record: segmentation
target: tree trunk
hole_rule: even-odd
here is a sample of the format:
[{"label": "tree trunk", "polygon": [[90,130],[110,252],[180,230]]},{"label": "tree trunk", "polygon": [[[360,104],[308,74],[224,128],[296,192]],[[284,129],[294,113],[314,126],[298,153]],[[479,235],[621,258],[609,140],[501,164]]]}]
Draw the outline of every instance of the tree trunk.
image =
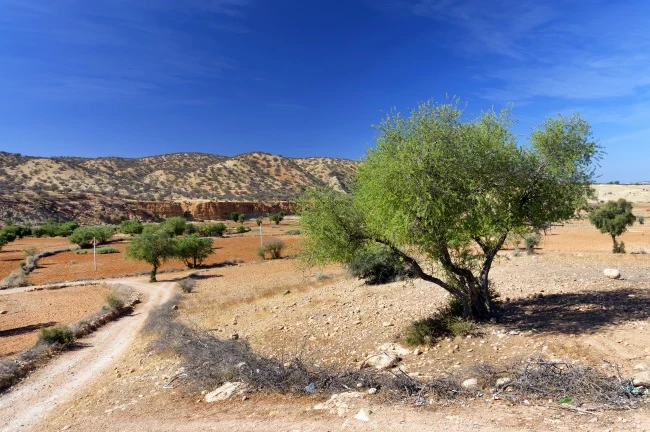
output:
[{"label": "tree trunk", "polygon": [[613,244],[613,253],[619,253],[619,246],[616,240],[616,236],[614,234],[610,234],[612,238]]},{"label": "tree trunk", "polygon": [[150,283],[157,282],[156,276],[157,270],[157,266],[154,265],[154,266],[150,273],[150,277],[149,281]]}]

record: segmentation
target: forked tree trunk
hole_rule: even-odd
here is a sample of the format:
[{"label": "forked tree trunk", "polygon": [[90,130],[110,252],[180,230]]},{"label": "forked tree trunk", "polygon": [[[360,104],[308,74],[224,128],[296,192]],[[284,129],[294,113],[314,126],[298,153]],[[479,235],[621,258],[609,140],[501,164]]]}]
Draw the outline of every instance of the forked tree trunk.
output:
[{"label": "forked tree trunk", "polygon": [[157,282],[156,276],[157,270],[157,266],[155,265],[154,264],[153,268],[150,273],[150,277],[149,281],[150,283]]}]

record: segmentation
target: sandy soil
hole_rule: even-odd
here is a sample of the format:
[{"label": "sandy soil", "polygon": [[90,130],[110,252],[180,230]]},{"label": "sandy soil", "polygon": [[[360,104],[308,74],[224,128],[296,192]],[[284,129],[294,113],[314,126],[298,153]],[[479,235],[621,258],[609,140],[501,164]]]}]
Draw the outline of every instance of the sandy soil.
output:
[{"label": "sandy soil", "polygon": [[126,284],[145,294],[145,299],[133,314],[123,317],[117,321],[109,324],[89,337],[77,342],[74,350],[68,351],[32,374],[25,380],[0,397],[0,427],[2,431],[19,431],[30,430],[50,412],[71,398],[85,384],[100,374],[126,351],[152,307],[162,303],[168,299],[174,285],[170,283],[164,283],[153,285],[135,281],[122,281]]},{"label": "sandy soil", "polygon": [[0,359],[4,358],[34,345],[38,338],[40,329],[50,327],[59,324],[72,324],[99,310],[104,303],[106,295],[110,292],[110,287],[99,285],[85,286],[70,287],[63,290],[48,290],[19,293],[7,295],[0,295],[0,311],[8,312],[0,316]]}]

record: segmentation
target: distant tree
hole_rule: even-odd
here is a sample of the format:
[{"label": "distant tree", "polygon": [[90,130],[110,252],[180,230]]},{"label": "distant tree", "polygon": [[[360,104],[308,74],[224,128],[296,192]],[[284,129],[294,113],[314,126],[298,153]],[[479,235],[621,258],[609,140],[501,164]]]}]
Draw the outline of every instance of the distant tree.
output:
[{"label": "distant tree", "polygon": [[7,231],[4,227],[0,232],[0,249],[5,245],[10,242],[14,241],[16,238],[16,234],[11,231]]},{"label": "distant tree", "polygon": [[237,222],[239,218],[239,213],[237,212],[231,212],[230,215],[230,219],[235,222]]},{"label": "distant tree", "polygon": [[125,251],[126,257],[131,259],[144,261],[153,266],[150,275],[150,282],[156,282],[156,276],[158,268],[169,258],[174,255],[174,242],[169,231],[160,226],[149,225],[145,227],[141,235],[133,238]]},{"label": "distant tree", "polygon": [[245,214],[239,214],[237,221],[240,223],[244,223],[245,219],[246,219]]},{"label": "distant tree", "polygon": [[119,231],[124,234],[141,234],[144,227],[142,223],[137,219],[133,219],[129,220],[122,221],[119,227]]},{"label": "distant tree", "polygon": [[599,208],[591,211],[589,215],[590,222],[602,233],[609,233],[613,242],[613,253],[625,253],[624,242],[618,243],[616,237],[622,235],[627,229],[627,227],[633,225],[636,218],[632,213],[632,203],[622,199],[615,201],[609,201]]},{"label": "distant tree", "polygon": [[586,200],[593,177],[594,166],[600,155],[599,147],[592,139],[589,125],[577,115],[550,119],[534,130],[525,146],[519,145],[508,112],[489,111],[473,119],[467,118],[457,104],[423,103],[408,116],[390,115],[378,126],[377,146],[369,150],[356,172],[351,192],[346,194],[327,189],[308,190],[298,203],[301,229],[304,236],[303,259],[312,265],[332,262],[349,263],[358,251],[382,244],[410,266],[415,275],[444,289],[462,305],[464,317],[477,320],[486,319],[495,313],[494,292],[490,284],[489,273],[494,260],[510,232],[520,227],[539,229],[549,222],[570,219]]},{"label": "distant tree", "polygon": [[87,246],[93,243],[94,238],[97,244],[102,244],[115,234],[115,227],[108,225],[105,226],[96,226],[78,227],[68,236],[68,240],[72,243],[79,245],[81,247]]},{"label": "distant tree", "polygon": [[269,220],[273,222],[277,225],[284,219],[284,213],[280,212],[281,213],[277,213],[269,215]]},{"label": "distant tree", "polygon": [[164,228],[168,230],[175,236],[181,235],[185,232],[187,225],[187,221],[182,217],[170,217],[165,220],[162,224]]},{"label": "distant tree", "polygon": [[202,263],[212,252],[213,238],[200,238],[196,233],[185,237],[175,240],[174,252],[174,256],[182,260],[190,268],[194,268],[202,264]]},{"label": "distant tree", "polygon": [[198,226],[197,230],[200,236],[207,237],[221,237],[226,230],[227,230],[227,226],[223,223],[217,223],[215,224],[203,224]]},{"label": "distant tree", "polygon": [[256,222],[257,226],[261,226],[263,223],[263,218],[259,217],[256,220]]}]

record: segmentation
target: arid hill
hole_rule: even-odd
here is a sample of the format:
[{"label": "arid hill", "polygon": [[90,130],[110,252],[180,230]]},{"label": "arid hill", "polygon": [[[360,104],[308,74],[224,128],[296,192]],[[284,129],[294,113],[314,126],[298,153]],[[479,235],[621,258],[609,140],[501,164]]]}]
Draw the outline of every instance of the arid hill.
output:
[{"label": "arid hill", "polygon": [[206,213],[206,206],[198,206],[203,215],[217,218],[232,207],[234,202],[245,203],[244,212],[253,214],[281,208],[283,204],[276,203],[294,200],[307,188],[322,185],[345,189],[355,169],[356,161],[330,158],[290,158],[260,152],[248,153],[231,157],[200,153],[179,153],[141,158],[120,158],[116,157],[94,158],[59,157],[45,158],[0,152],[0,215],[25,223],[38,223],[50,217],[69,219],[73,218],[87,222],[109,222],[124,216],[167,216],[188,211],[192,214],[200,203],[209,201],[222,203]]}]

